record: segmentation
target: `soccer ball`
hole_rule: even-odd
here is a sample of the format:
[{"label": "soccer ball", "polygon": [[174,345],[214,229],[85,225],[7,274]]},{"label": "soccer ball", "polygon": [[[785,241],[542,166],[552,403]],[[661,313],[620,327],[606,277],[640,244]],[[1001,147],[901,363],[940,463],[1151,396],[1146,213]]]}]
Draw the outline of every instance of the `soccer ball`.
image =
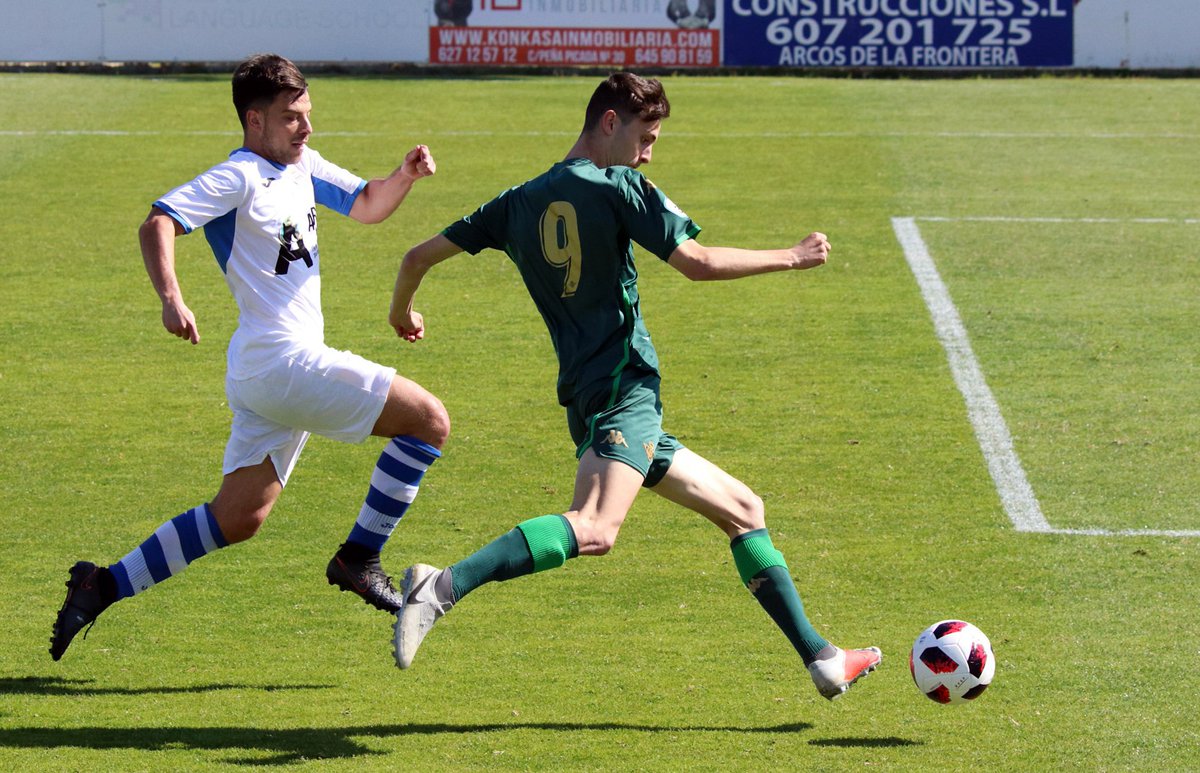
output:
[{"label": "soccer ball", "polygon": [[915,640],[909,659],[910,671],[917,686],[927,697],[940,703],[956,703],[974,700],[988,687],[994,676],[995,662],[989,638],[972,623],[956,620],[944,620],[929,626]]}]

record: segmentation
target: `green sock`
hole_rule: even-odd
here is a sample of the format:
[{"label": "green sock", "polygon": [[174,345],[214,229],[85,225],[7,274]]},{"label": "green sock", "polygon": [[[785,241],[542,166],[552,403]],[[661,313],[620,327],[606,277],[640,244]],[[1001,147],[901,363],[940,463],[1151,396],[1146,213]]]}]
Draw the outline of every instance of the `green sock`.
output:
[{"label": "green sock", "polygon": [[807,666],[829,644],[812,626],[804,612],[803,604],[781,554],[772,544],[766,529],[759,529],[738,536],[731,541],[731,548],[736,566],[743,582],[755,598],[790,641]]},{"label": "green sock", "polygon": [[578,546],[571,524],[562,515],[547,515],[527,520],[470,556],[451,566],[452,587],[455,603],[471,591],[488,582],[507,580],[560,566],[568,559],[578,556]]}]

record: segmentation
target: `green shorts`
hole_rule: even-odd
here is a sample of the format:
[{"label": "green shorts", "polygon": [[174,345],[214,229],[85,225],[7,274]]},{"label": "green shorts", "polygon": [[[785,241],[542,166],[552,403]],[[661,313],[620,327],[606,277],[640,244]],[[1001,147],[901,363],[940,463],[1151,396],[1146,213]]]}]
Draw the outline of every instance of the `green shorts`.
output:
[{"label": "green shorts", "polygon": [[662,407],[659,390],[660,378],[657,374],[625,370],[616,386],[610,381],[601,381],[577,393],[571,403],[566,406],[569,430],[577,447],[576,456],[581,457],[590,447],[600,457],[621,461],[638,470],[645,478],[644,486],[651,487],[660,482],[672,463],[675,452],[684,446],[674,437],[662,430]]}]

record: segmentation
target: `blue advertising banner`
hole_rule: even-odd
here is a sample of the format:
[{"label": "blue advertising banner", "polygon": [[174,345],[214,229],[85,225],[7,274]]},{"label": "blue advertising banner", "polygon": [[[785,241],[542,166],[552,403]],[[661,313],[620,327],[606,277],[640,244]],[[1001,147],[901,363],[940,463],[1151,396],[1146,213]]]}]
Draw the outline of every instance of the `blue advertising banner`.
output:
[{"label": "blue advertising banner", "polygon": [[726,0],[724,65],[733,66],[960,68],[1071,66],[1073,62],[1073,0]]}]

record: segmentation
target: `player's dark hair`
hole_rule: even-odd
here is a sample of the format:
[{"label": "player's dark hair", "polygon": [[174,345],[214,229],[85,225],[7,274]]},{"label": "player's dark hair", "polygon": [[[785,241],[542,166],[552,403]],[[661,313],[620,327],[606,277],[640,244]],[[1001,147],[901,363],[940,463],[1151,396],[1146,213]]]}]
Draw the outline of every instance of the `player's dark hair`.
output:
[{"label": "player's dark hair", "polygon": [[645,79],[630,72],[618,72],[611,75],[596,88],[586,108],[584,131],[595,129],[601,118],[609,110],[614,110],[624,123],[636,117],[644,121],[662,120],[670,116],[670,105],[662,85],[657,79]]},{"label": "player's dark hair", "polygon": [[247,59],[237,66],[232,78],[232,92],[233,102],[243,129],[246,127],[246,112],[251,109],[260,109],[268,105],[281,93],[291,92],[295,98],[307,90],[308,84],[296,65],[286,58],[276,54],[258,54]]}]

